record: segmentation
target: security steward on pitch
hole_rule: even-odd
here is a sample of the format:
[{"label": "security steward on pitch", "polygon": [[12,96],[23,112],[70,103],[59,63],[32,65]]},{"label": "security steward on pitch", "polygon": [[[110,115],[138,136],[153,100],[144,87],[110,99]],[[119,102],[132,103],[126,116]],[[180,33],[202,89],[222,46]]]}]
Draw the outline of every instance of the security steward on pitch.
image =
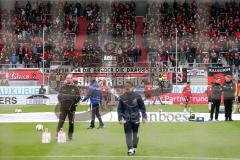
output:
[{"label": "security steward on pitch", "polygon": [[225,121],[233,121],[232,118],[232,109],[233,101],[235,97],[236,85],[233,83],[232,78],[230,75],[226,75],[228,76],[225,76],[225,81],[223,85],[222,84],[222,89],[224,98],[225,114]]},{"label": "security steward on pitch", "polygon": [[215,110],[215,120],[218,121],[219,109],[221,102],[221,100],[222,88],[220,83],[221,81],[220,77],[218,77],[216,78],[214,83],[212,83],[212,87],[210,88],[212,88],[211,92],[212,90],[211,99],[212,102],[210,114],[210,120],[208,121],[212,121],[213,119],[213,115]]},{"label": "security steward on pitch", "polygon": [[59,121],[57,129],[57,134],[63,126],[64,123],[67,116],[68,116],[69,121],[69,125],[68,136],[69,140],[72,140],[72,138],[74,130],[74,118],[77,104],[80,100],[80,92],[78,88],[72,81],[73,80],[68,80],[67,83],[62,86],[59,92],[58,99],[58,100],[60,104],[60,112]]},{"label": "security steward on pitch", "polygon": [[131,82],[126,82],[125,87],[126,92],[121,96],[119,97],[118,112],[118,119],[120,124],[124,124],[124,129],[126,137],[126,141],[128,149],[128,155],[131,156],[135,154],[137,147],[139,139],[138,133],[140,122],[140,111],[142,114],[142,120],[143,124],[147,119],[146,110],[142,97],[133,91],[133,83]]}]

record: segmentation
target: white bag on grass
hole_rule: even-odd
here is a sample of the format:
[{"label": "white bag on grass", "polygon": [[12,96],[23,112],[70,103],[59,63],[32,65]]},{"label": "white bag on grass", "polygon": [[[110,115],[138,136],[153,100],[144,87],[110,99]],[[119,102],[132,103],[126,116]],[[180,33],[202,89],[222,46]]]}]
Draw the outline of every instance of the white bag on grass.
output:
[{"label": "white bag on grass", "polygon": [[57,142],[58,143],[66,143],[66,135],[64,131],[63,132],[63,128],[62,127],[58,133]]},{"label": "white bag on grass", "polygon": [[45,128],[45,130],[42,134],[42,143],[50,143],[51,141],[51,134],[48,130],[48,128]]}]

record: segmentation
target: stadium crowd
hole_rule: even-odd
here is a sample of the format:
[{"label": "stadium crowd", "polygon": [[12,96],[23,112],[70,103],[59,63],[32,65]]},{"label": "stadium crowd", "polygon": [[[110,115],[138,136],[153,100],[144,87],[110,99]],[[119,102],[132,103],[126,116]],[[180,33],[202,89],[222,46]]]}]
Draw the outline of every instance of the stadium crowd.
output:
[{"label": "stadium crowd", "polygon": [[152,61],[170,61],[174,67],[175,63],[176,43],[176,29],[177,27],[178,43],[178,57],[180,64],[185,64],[186,62],[190,64],[197,63],[201,63],[205,64],[212,63],[216,66],[227,65],[234,65],[235,67],[239,67],[240,32],[239,33],[240,25],[239,12],[240,4],[234,1],[222,3],[218,2],[203,2],[197,3],[196,1],[192,1],[189,3],[186,1],[182,3],[175,1],[172,3],[164,2],[154,2],[149,5],[145,23],[144,24],[144,44],[147,48],[149,52],[154,52],[156,55]]},{"label": "stadium crowd", "polygon": [[[104,3],[99,5],[91,3],[85,8],[84,15],[89,21],[87,33],[88,33],[88,38],[85,43],[83,49],[83,66],[87,66],[91,65],[96,66],[94,64],[98,65],[102,65],[101,61],[102,61],[105,55],[111,55],[116,57],[116,61],[118,65],[124,64],[130,67],[138,59],[134,57],[135,36],[136,23],[135,20],[135,2],[113,2],[111,5],[112,11],[102,10],[101,6],[107,5]],[[91,64],[87,63],[91,61]]]},{"label": "stadium crowd", "polygon": [[[22,7],[17,0],[13,10],[10,12],[6,10],[0,10],[0,49],[1,53],[0,58],[1,63],[8,64],[23,64],[27,67],[40,67],[44,57],[46,67],[50,66],[50,61],[66,61],[77,66],[81,65],[88,66],[90,62],[101,66],[104,55],[110,55],[115,56],[118,65],[124,65],[131,66],[136,62],[141,62],[142,58],[142,47],[146,47],[150,62],[174,66],[176,65],[176,40],[175,35],[177,27],[178,43],[177,47],[179,64],[189,64],[200,63],[205,64],[212,63],[216,66],[229,65],[239,68],[240,62],[239,50],[240,48],[240,3],[236,1],[224,2],[198,2],[193,0],[181,2],[179,1],[170,2],[166,1],[162,2],[149,2],[147,9],[147,13],[144,19],[143,38],[143,46],[137,46],[136,41],[136,6],[135,2],[112,2],[110,5],[111,10],[103,8],[107,6],[106,2],[100,2],[96,3],[88,2],[83,5],[77,2],[28,2]],[[83,47],[83,57],[81,62],[76,58],[75,47],[75,37],[79,32],[79,26],[77,20],[81,14],[81,10],[88,21],[87,33],[88,37]],[[45,52],[43,58],[42,48],[43,42],[42,35],[43,30],[45,30]]]},{"label": "stadium crowd", "polygon": [[[75,45],[75,36],[78,32],[79,28],[75,18],[79,15],[78,11],[81,7],[76,4],[73,8],[73,5],[66,2],[64,5],[61,1],[57,5],[52,2],[41,2],[38,4],[35,2],[30,3],[29,0],[25,6],[21,6],[19,2],[16,1],[14,9],[10,11],[3,10],[1,15],[4,14],[2,18],[2,25],[0,37],[1,61],[4,64],[12,64],[14,68],[15,64],[22,64],[26,67],[41,67],[43,58],[45,62],[45,67],[49,67],[51,61],[71,61],[74,53]],[[43,29],[45,33],[45,47],[44,58],[43,56]]]}]

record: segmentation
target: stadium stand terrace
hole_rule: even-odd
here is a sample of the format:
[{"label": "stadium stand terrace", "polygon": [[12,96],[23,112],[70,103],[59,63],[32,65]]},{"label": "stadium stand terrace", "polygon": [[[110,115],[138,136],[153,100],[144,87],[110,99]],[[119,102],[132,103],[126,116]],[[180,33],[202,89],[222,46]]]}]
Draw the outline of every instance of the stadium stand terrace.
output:
[{"label": "stadium stand terrace", "polygon": [[[239,1],[233,1],[229,2],[217,1],[213,2],[207,1],[194,1],[176,1],[170,2],[166,1],[156,2],[151,1],[145,3],[146,9],[144,16],[140,16],[136,15],[139,8],[134,1],[114,2],[70,2],[66,1],[52,2],[30,2],[16,1],[13,7],[9,9],[5,9],[1,8],[0,15],[0,48],[1,52],[0,60],[2,64],[10,64],[14,67],[19,64],[25,67],[41,67],[43,58],[45,60],[45,67],[49,67],[52,61],[62,61],[66,64],[70,64],[74,66],[89,66],[89,60],[95,66],[102,65],[104,55],[114,55],[118,64],[129,66],[140,65],[143,63],[172,66],[176,66],[176,47],[175,30],[177,27],[178,33],[178,44],[177,46],[179,65],[191,66],[196,65],[206,66],[210,63],[216,66],[231,65],[238,70],[240,62],[239,58],[240,38],[240,24]],[[43,57],[43,35],[42,37],[43,29],[45,32],[45,52]]]}]

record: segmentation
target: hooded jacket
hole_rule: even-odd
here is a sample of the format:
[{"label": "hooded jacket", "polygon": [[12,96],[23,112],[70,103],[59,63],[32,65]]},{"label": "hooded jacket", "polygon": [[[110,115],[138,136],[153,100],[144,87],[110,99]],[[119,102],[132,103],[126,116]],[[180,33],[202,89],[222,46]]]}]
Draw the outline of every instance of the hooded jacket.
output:
[{"label": "hooded jacket", "polygon": [[132,93],[125,93],[121,96],[119,97],[118,112],[118,119],[119,121],[123,119],[128,122],[139,122],[140,118],[140,112],[142,113],[142,117],[146,119],[147,117],[146,110],[143,99],[142,100],[141,96],[134,92],[130,92]]},{"label": "hooded jacket", "polygon": [[89,91],[83,100],[82,100],[83,102],[90,98],[90,101],[93,107],[101,104],[102,92],[100,87],[97,82],[95,82],[89,87]]}]

